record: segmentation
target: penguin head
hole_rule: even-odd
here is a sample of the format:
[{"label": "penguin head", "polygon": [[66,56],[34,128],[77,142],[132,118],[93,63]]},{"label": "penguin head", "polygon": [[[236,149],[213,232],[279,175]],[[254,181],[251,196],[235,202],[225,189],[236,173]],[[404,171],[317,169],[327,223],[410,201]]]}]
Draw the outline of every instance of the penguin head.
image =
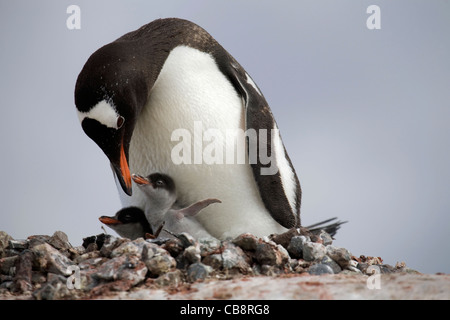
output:
[{"label": "penguin head", "polygon": [[147,98],[148,87],[134,60],[127,55],[123,48],[119,45],[112,43],[101,48],[92,54],[84,66],[77,79],[75,90],[75,103],[77,108],[79,120],[84,131],[103,151],[110,161],[112,169],[126,194],[131,195],[132,191],[131,177],[129,167],[129,146],[137,118]]},{"label": "penguin head", "polygon": [[103,216],[99,217],[100,222],[104,223],[106,225],[117,232],[120,235],[127,238],[134,239],[140,237],[144,237],[145,233],[149,233],[152,234],[152,229],[146,218],[143,210],[137,207],[130,206],[132,207],[127,207],[120,210],[113,217],[107,216]]},{"label": "penguin head", "polygon": [[133,181],[135,182],[146,195],[149,199],[151,205],[161,207],[167,209],[172,207],[176,200],[176,193],[175,184],[172,178],[167,175],[159,173],[154,173],[146,177],[134,174],[132,176]]}]

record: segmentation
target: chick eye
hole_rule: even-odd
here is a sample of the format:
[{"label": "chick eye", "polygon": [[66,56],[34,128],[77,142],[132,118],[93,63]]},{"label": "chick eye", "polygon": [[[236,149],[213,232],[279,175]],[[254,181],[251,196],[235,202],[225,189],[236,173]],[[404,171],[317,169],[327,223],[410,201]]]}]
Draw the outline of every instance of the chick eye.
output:
[{"label": "chick eye", "polygon": [[157,180],[156,183],[157,186],[163,186],[164,184],[165,183],[161,180]]},{"label": "chick eye", "polygon": [[123,125],[125,121],[125,118],[121,116],[120,115],[117,119],[117,128],[120,129]]}]

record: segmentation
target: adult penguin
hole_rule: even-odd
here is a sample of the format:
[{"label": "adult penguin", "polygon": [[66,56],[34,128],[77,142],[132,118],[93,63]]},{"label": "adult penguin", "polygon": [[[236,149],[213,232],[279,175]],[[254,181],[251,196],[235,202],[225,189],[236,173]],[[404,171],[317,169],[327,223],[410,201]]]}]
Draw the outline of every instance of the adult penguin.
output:
[{"label": "adult penguin", "polygon": [[[171,175],[177,186],[177,203],[180,207],[208,198],[222,199],[222,206],[210,206],[196,216],[206,230],[218,238],[232,237],[248,231],[259,237],[282,232],[289,228],[300,226],[301,189],[297,176],[281,139],[277,125],[264,96],[251,78],[235,59],[206,31],[190,21],[174,18],[156,20],[100,48],[90,56],[78,77],[75,90],[75,103],[83,130],[104,152],[109,159],[115,176],[123,206],[144,207],[146,197],[141,191],[132,192],[131,172],[145,176],[153,171]],[[245,161],[238,161],[244,149]]]}]

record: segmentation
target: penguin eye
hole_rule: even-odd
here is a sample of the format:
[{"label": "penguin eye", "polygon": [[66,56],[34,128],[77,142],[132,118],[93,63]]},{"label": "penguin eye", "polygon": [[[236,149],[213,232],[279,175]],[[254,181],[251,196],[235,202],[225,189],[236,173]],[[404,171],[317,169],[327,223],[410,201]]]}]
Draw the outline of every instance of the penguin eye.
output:
[{"label": "penguin eye", "polygon": [[120,115],[117,119],[117,128],[120,129],[123,125],[125,121],[125,118],[121,116]]},{"label": "penguin eye", "polygon": [[160,187],[163,186],[164,186],[164,182],[161,180],[157,180],[156,183],[156,185]]},{"label": "penguin eye", "polygon": [[123,218],[124,221],[131,221],[132,220],[132,216],[130,214],[126,214]]}]

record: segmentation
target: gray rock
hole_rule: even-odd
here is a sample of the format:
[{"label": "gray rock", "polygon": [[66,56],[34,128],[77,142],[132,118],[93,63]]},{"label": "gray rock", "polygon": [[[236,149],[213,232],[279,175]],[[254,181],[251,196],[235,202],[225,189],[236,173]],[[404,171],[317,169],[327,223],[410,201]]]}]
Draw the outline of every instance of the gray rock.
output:
[{"label": "gray rock", "polygon": [[303,257],[303,247],[304,243],[306,243],[310,241],[309,237],[304,236],[300,235],[301,236],[296,236],[292,237],[290,242],[287,248],[287,250],[289,254],[292,258],[299,259]]},{"label": "gray rock", "polygon": [[177,269],[176,270],[162,274],[157,278],[155,280],[155,284],[159,285],[160,286],[176,286],[180,285],[183,281],[183,276],[181,270]]},{"label": "gray rock", "polygon": [[301,273],[306,272],[312,263],[312,262],[307,261],[303,259],[298,259],[296,264],[295,265],[291,265],[291,268],[297,273]]},{"label": "gray rock", "polygon": [[240,247],[241,249],[249,251],[255,251],[260,240],[255,236],[252,234],[248,233],[244,233],[232,240],[233,244],[234,244]]},{"label": "gray rock", "polygon": [[9,244],[9,241],[14,239],[4,231],[0,231],[0,258],[5,257],[6,255],[5,251]]},{"label": "gray rock", "polygon": [[357,274],[362,274],[361,270],[360,270],[357,268],[351,265],[350,265],[348,266],[347,266],[346,270],[348,270],[353,272]]},{"label": "gray rock", "polygon": [[41,284],[46,282],[47,280],[47,275],[43,272],[32,271],[32,273],[31,280],[33,285],[37,284]]},{"label": "gray rock", "polygon": [[28,248],[29,246],[29,244],[27,240],[17,240],[11,239],[13,240],[9,240],[9,246],[8,244],[9,249],[13,249],[18,250],[20,251]]},{"label": "gray rock", "polygon": [[197,263],[201,261],[201,254],[200,245],[197,243],[196,245],[192,245],[186,248],[183,253],[183,257],[185,258],[188,263],[188,264]]},{"label": "gray rock", "polygon": [[92,258],[86,259],[82,261],[78,264],[78,266],[80,269],[81,270],[86,270],[93,269],[99,266],[108,261],[108,259],[104,257],[94,257]]},{"label": "gray rock", "polygon": [[122,244],[129,241],[129,239],[122,238],[118,238],[111,235],[110,236],[105,238],[103,244],[100,249],[100,254],[105,257],[110,257],[113,251]]},{"label": "gray rock", "polygon": [[163,249],[169,252],[172,257],[176,257],[181,253],[183,252],[184,248],[184,247],[180,239],[176,238],[172,238],[174,239],[169,239],[160,247]]},{"label": "gray rock", "polygon": [[399,271],[394,267],[390,265],[386,264],[380,264],[382,265],[378,265],[378,266],[380,270],[381,274],[386,274],[395,273]]},{"label": "gray rock", "polygon": [[98,267],[92,275],[92,278],[99,280],[109,281],[113,281],[118,279],[118,273],[119,269],[123,268],[123,267],[127,261],[127,257],[125,255],[121,256],[120,256],[110,259]]},{"label": "gray rock", "polygon": [[211,254],[202,259],[202,263],[203,263],[210,266],[214,269],[217,270],[221,270],[223,266],[223,259],[222,254],[218,254],[220,253],[216,254]]},{"label": "gray rock", "polygon": [[17,255],[14,256],[1,258],[0,261],[0,273],[6,275],[14,275],[15,271],[15,263],[19,256]]},{"label": "gray rock", "polygon": [[194,263],[189,266],[187,270],[187,278],[190,282],[194,282],[198,280],[202,280],[206,279],[213,270],[211,267],[202,263]]},{"label": "gray rock", "polygon": [[124,280],[132,286],[133,286],[143,281],[147,272],[147,268],[144,262],[143,262],[135,255],[123,255],[111,259],[100,266],[91,276],[95,279],[99,280],[108,281]]},{"label": "gray rock", "polygon": [[339,264],[339,266],[343,269],[344,269],[351,265],[351,254],[347,249],[343,248],[341,248],[330,245],[326,247],[326,254],[332,259]]},{"label": "gray rock", "polygon": [[332,274],[334,273],[331,267],[330,266],[325,264],[319,263],[320,264],[315,264],[309,267],[308,272],[309,274],[313,275]]},{"label": "gray rock", "polygon": [[318,235],[322,241],[322,244],[325,246],[331,245],[333,241],[333,239],[331,235],[325,231],[324,230],[320,230],[319,235]]},{"label": "gray rock", "polygon": [[47,235],[31,235],[33,236],[29,236],[26,241],[28,241],[28,246],[29,248],[33,248],[35,246],[43,244],[48,242],[51,237]]},{"label": "gray rock", "polygon": [[282,271],[278,266],[272,265],[261,265],[259,272],[260,274],[273,277],[274,276],[280,275],[282,272]]},{"label": "gray rock", "polygon": [[25,293],[32,290],[32,271],[33,261],[35,257],[33,253],[29,250],[24,250],[18,257],[15,263],[15,275],[13,280],[14,284],[13,291],[21,293]]},{"label": "gray rock", "polygon": [[93,251],[87,252],[73,259],[73,260],[75,263],[76,264],[80,264],[88,260],[98,258],[102,255],[100,253],[97,249],[97,251]]},{"label": "gray rock", "polygon": [[67,250],[71,248],[72,248],[72,246],[69,241],[67,236],[64,232],[60,231],[56,231],[50,238],[48,241],[48,243],[58,250]]},{"label": "gray rock", "polygon": [[208,237],[210,238],[200,238],[198,241],[200,248],[200,253],[201,257],[205,257],[216,252],[220,250],[221,246],[221,241],[215,238]]},{"label": "gray rock", "polygon": [[178,238],[181,242],[184,248],[186,248],[190,246],[195,245],[197,241],[196,240],[193,236],[185,232],[181,233],[182,234],[177,235]]},{"label": "gray rock", "polygon": [[66,284],[66,278],[60,275],[55,275],[49,272],[47,282],[41,287],[33,292],[33,297],[37,300],[57,300],[72,296],[71,293]]},{"label": "gray rock", "polygon": [[67,270],[69,266],[74,264],[71,260],[62,254],[57,250],[53,247],[47,243],[43,243],[38,245],[33,246],[30,250],[34,255],[33,265],[37,268],[38,271],[44,271],[62,275],[67,276],[71,274],[71,271]]},{"label": "gray rock", "polygon": [[280,245],[276,245],[275,243],[266,242],[262,242],[257,245],[255,253],[255,257],[258,262],[262,265],[273,265],[281,267],[289,262],[289,255],[287,251]]},{"label": "gray rock", "polygon": [[251,269],[249,263],[245,258],[246,256],[243,250],[239,247],[235,245],[231,242],[226,241],[223,245],[224,247],[222,254],[222,265],[225,270],[237,270],[243,273],[247,273]]},{"label": "gray rock", "polygon": [[342,271],[342,268],[339,266],[340,265],[328,256],[326,254],[322,259],[320,263],[323,264],[327,265],[332,269],[334,274],[336,274]]},{"label": "gray rock", "polygon": [[[8,275],[0,275],[0,289],[12,290],[14,289],[14,286],[13,277]],[[1,290],[0,291],[1,294]]]},{"label": "gray rock", "polygon": [[324,257],[327,252],[326,248],[323,244],[319,243],[310,242],[306,242],[303,246],[303,258],[307,261],[313,261],[320,260]]},{"label": "gray rock", "polygon": [[139,257],[139,259],[142,255],[143,249],[148,243],[143,238],[139,238],[132,241],[128,241],[121,244],[119,246],[112,250],[110,257],[112,258],[124,255],[135,255]]},{"label": "gray rock", "polygon": [[176,262],[174,258],[169,254],[169,252],[163,249],[157,245],[152,243],[146,242],[146,244],[143,248],[142,255],[142,259],[147,267],[149,271],[152,275],[158,276],[162,274],[173,270],[176,266]]},{"label": "gray rock", "polygon": [[119,280],[125,280],[132,286],[134,286],[145,280],[145,277],[147,273],[148,269],[145,264],[145,263],[135,256],[128,256],[125,264],[122,269],[119,270],[119,274],[118,276]]}]

